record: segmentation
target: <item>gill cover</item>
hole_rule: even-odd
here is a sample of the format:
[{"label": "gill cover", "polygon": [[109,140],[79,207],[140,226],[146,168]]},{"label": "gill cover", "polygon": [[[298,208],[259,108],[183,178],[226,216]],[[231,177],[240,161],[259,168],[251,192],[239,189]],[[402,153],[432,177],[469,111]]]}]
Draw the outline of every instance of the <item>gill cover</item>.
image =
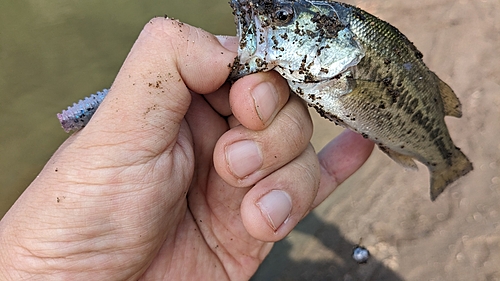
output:
[{"label": "gill cover", "polygon": [[230,2],[234,11],[237,28],[237,35],[240,39],[237,59],[231,78],[236,79],[247,74],[261,71],[276,70],[291,84],[317,82],[329,80],[351,67],[356,65],[364,56],[364,51],[347,24],[340,19],[335,9],[328,2],[322,1],[246,0],[234,0]]}]

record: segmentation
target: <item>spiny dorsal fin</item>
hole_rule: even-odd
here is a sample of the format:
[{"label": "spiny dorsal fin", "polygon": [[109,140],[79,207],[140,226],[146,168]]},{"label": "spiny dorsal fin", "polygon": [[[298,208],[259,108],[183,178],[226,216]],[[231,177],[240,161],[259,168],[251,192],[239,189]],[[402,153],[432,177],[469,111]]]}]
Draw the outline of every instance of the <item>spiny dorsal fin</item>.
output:
[{"label": "spiny dorsal fin", "polygon": [[461,105],[461,104],[458,98],[455,94],[453,90],[444,82],[436,76],[439,82],[439,88],[442,100],[443,100],[444,108],[445,115],[450,116],[456,117],[460,118],[462,116]]}]

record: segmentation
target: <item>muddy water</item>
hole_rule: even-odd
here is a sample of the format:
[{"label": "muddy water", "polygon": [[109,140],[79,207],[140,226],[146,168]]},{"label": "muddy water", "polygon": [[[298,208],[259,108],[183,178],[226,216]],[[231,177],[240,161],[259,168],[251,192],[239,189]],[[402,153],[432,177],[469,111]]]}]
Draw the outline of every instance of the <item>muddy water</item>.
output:
[{"label": "muddy water", "polygon": [[4,214],[26,187],[36,176],[50,156],[67,137],[60,127],[55,114],[79,99],[102,88],[109,87],[134,41],[144,25],[153,17],[167,15],[193,25],[201,27],[213,33],[234,35],[235,31],[231,11],[227,1],[205,0],[157,0],[127,1],[25,0],[2,0],[0,4],[0,218]]}]

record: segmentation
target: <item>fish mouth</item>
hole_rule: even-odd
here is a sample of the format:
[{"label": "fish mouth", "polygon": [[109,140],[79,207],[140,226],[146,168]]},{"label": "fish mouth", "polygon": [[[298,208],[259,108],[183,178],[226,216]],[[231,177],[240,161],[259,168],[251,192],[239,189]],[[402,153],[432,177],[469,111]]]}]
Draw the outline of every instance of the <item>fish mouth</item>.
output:
[{"label": "fish mouth", "polygon": [[238,56],[245,55],[240,53],[241,52],[246,51],[247,55],[252,55],[256,52],[257,48],[257,43],[254,39],[256,34],[258,30],[254,24],[257,20],[256,16],[251,8],[251,2],[244,0],[234,0],[230,2],[234,12],[237,30],[237,34],[236,35],[239,39],[239,45]]},{"label": "fish mouth", "polygon": [[[264,30],[263,30],[258,17],[258,11],[255,10],[260,6],[269,5],[273,5],[273,0],[267,0],[253,1],[245,0],[232,0],[230,3],[235,17],[236,31],[236,35],[239,39],[238,55],[233,65],[233,69],[229,80],[235,80],[241,77],[252,73],[271,70],[274,67],[268,64],[265,59],[265,54],[261,57],[258,53],[259,50],[266,50],[265,42],[258,42],[258,38],[262,38]],[[264,46],[259,46],[259,44],[264,44]],[[242,64],[239,62],[245,62]]]},{"label": "fish mouth", "polygon": [[[274,69],[289,81],[310,83],[328,81],[358,64],[364,54],[363,48],[356,40],[354,35],[339,18],[335,11],[328,2],[324,3],[320,1],[240,0],[231,0],[230,4],[233,10],[238,38],[239,38],[238,55],[235,60],[229,80],[233,81],[252,73],[267,71]],[[274,12],[293,5],[292,21],[290,34],[280,33],[280,22],[273,18]],[[312,13],[324,13],[323,16],[317,17]],[[300,23],[304,30],[299,29],[300,21],[309,23],[308,24]],[[282,40],[286,41],[285,45],[278,46]],[[312,44],[304,38],[314,39]],[[311,36],[319,36],[318,40]],[[327,47],[318,45],[325,43]],[[298,51],[292,51],[295,47]],[[286,32],[287,28],[282,29]],[[340,47],[341,51],[337,51]]]}]

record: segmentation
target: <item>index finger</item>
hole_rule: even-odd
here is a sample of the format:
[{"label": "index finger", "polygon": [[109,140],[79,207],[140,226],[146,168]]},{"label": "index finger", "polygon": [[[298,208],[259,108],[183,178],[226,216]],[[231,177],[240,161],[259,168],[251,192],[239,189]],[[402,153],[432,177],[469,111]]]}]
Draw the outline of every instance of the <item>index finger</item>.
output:
[{"label": "index finger", "polygon": [[79,138],[89,134],[98,134],[100,138],[92,137],[84,142],[111,147],[106,153],[115,161],[125,156],[127,151],[137,152],[137,147],[145,148],[153,155],[164,151],[175,142],[181,124],[191,102],[190,90],[202,94],[211,93],[224,84],[230,72],[236,54],[222,46],[213,34],[169,18],[154,18],[146,25],[128,55],[107,96],[85,129],[79,134]]}]

